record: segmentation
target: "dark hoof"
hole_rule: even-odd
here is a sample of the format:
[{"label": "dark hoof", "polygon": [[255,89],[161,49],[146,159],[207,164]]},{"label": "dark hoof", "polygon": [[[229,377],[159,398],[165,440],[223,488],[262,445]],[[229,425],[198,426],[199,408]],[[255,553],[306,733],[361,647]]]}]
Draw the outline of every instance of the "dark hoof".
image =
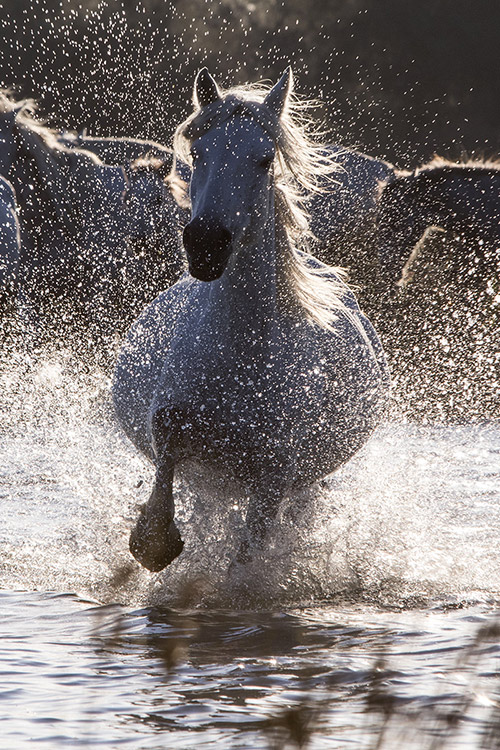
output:
[{"label": "dark hoof", "polygon": [[142,512],[130,536],[129,547],[132,554],[144,567],[153,572],[157,572],[163,569],[168,565],[182,552],[184,544],[174,521],[166,522],[162,520],[148,518],[146,513]]}]

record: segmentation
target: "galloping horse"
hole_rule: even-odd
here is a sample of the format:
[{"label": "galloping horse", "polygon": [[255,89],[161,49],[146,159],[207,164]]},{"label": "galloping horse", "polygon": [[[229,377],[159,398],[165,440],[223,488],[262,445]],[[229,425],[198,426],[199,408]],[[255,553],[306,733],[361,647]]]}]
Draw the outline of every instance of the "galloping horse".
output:
[{"label": "galloping horse", "polygon": [[500,163],[474,161],[463,163],[453,163],[436,156],[432,161],[411,173],[388,182],[383,189],[379,200],[377,222],[377,246],[382,270],[386,278],[395,283],[399,281],[406,263],[428,228],[435,227],[460,237],[463,243],[463,257],[456,257],[457,265],[462,266],[468,283],[484,283],[485,275],[492,277],[497,275],[500,268]]},{"label": "galloping horse", "polygon": [[498,370],[499,366],[498,337],[500,332],[498,279],[500,274],[500,163],[480,161],[453,163],[436,156],[432,161],[411,174],[395,180],[383,188],[379,201],[378,228],[378,250],[387,287],[393,291],[387,313],[380,321],[384,343],[402,392],[402,408],[414,418],[454,421],[499,417]]},{"label": "galloping horse", "polygon": [[[98,334],[126,328],[143,307],[181,274],[181,263],[177,237],[178,211],[161,174],[145,159],[127,173],[123,167],[106,165],[91,152],[66,148],[59,143],[54,132],[34,119],[32,101],[16,102],[3,93],[0,97],[0,163],[3,173],[13,184],[20,213],[22,251],[20,265],[20,293],[25,309],[45,326],[54,322],[56,328],[68,321],[95,328]],[[58,320],[56,310],[62,310]]]},{"label": "galloping horse", "polygon": [[290,68],[271,90],[248,86],[222,93],[205,68],[197,76],[194,96],[196,111],[177,130],[173,145],[177,156],[192,163],[190,191],[193,216],[183,232],[190,273],[154,301],[135,322],[118,357],[112,392],[118,417],[131,440],[157,464],[153,490],[130,537],[130,551],[148,570],[161,570],[180,554],[184,545],[174,521],[172,485],[175,466],[189,456],[216,467],[237,480],[250,496],[244,537],[237,560],[247,562],[254,548],[262,546],[283,498],[295,488],[312,483],[347,461],[365,442],[381,418],[389,381],[379,338],[336,271],[297,248],[301,236],[308,230],[303,200],[335,166],[306,130],[304,117],[291,95],[292,77]]}]

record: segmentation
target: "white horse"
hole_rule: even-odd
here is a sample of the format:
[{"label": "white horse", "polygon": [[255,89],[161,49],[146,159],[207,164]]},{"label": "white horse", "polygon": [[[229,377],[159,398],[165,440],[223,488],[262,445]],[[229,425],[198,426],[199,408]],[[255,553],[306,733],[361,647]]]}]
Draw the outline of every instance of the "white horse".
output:
[{"label": "white horse", "polygon": [[363,445],[381,417],[388,385],[386,363],[377,335],[358,307],[353,295],[334,270],[297,249],[298,236],[308,227],[300,195],[315,189],[321,178],[335,167],[307,133],[303,114],[296,118],[290,68],[270,91],[255,87],[241,87],[223,94],[205,68],[197,75],[194,98],[198,108],[176,132],[174,147],[177,155],[192,162],[191,199],[193,216],[183,232],[190,273],[157,298],[131,328],[116,365],[113,392],[117,414],[128,436],[157,465],[154,488],[131,535],[130,548],[134,556],[149,570],[161,570],[182,552],[183,543],[174,521],[172,485],[175,466],[185,458],[196,458],[236,479],[250,495],[245,536],[237,560],[247,561],[253,547],[261,546],[282,500],[294,488],[307,485],[335,470]]}]

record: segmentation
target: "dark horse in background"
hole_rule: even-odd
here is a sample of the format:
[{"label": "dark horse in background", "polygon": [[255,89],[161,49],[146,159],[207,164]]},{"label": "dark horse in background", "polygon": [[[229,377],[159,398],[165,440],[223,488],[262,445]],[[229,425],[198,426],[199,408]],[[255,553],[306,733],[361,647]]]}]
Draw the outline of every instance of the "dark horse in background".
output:
[{"label": "dark horse in background", "polygon": [[175,280],[182,270],[179,237],[179,214],[165,179],[165,166],[158,159],[140,158],[127,170],[120,166],[107,165],[91,151],[69,148],[60,144],[55,133],[34,118],[32,101],[17,102],[4,93],[0,98],[0,173],[12,183],[20,222],[21,246],[17,282],[19,303],[23,315],[39,333],[61,333],[65,341],[69,331],[74,329],[90,338],[106,350],[115,335],[121,335],[144,305]]},{"label": "dark horse in background", "polygon": [[19,280],[19,268],[21,248],[20,233],[14,189],[8,181],[0,177],[0,317],[11,311],[17,296]]},{"label": "dark horse in background", "polygon": [[388,162],[339,145],[331,145],[324,150],[337,162],[338,170],[324,192],[314,195],[308,207],[311,216],[310,227],[315,239],[313,245],[314,253],[324,262],[345,268],[348,272],[350,281],[356,289],[359,302],[368,315],[377,315],[384,290],[379,270],[379,260],[376,248],[376,222],[380,183],[388,184],[402,175],[407,174]]},{"label": "dark horse in background", "polygon": [[383,187],[378,203],[377,228],[377,248],[380,260],[380,273],[392,295],[379,321],[396,378],[400,380],[409,413],[425,418],[457,419],[500,417],[500,359],[498,343],[500,328],[500,163],[475,161],[457,164],[437,157],[414,172],[391,181]]}]

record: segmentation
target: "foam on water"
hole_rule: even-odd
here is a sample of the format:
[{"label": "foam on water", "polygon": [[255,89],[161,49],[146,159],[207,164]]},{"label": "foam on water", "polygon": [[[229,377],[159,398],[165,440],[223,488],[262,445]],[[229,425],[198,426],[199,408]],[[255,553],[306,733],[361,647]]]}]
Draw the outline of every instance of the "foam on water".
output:
[{"label": "foam on water", "polygon": [[236,487],[189,461],[178,472],[175,489],[178,520],[185,542],[184,552],[165,572],[151,576],[128,555],[128,535],[140,504],[148,498],[153,476],[152,468],[126,439],[115,422],[109,396],[109,380],[66,353],[46,352],[35,357],[15,348],[1,374],[1,404],[2,460],[0,466],[0,489],[3,513],[0,523],[0,587],[81,592],[104,601],[118,599],[125,604],[178,602],[216,606],[264,606],[352,598],[402,607],[436,598],[457,603],[465,599],[495,596],[500,578],[499,427],[494,425],[451,427],[419,427],[391,422],[381,426],[363,450],[344,468],[284,504],[267,548],[247,566],[231,566],[240,539],[247,500]]}]

